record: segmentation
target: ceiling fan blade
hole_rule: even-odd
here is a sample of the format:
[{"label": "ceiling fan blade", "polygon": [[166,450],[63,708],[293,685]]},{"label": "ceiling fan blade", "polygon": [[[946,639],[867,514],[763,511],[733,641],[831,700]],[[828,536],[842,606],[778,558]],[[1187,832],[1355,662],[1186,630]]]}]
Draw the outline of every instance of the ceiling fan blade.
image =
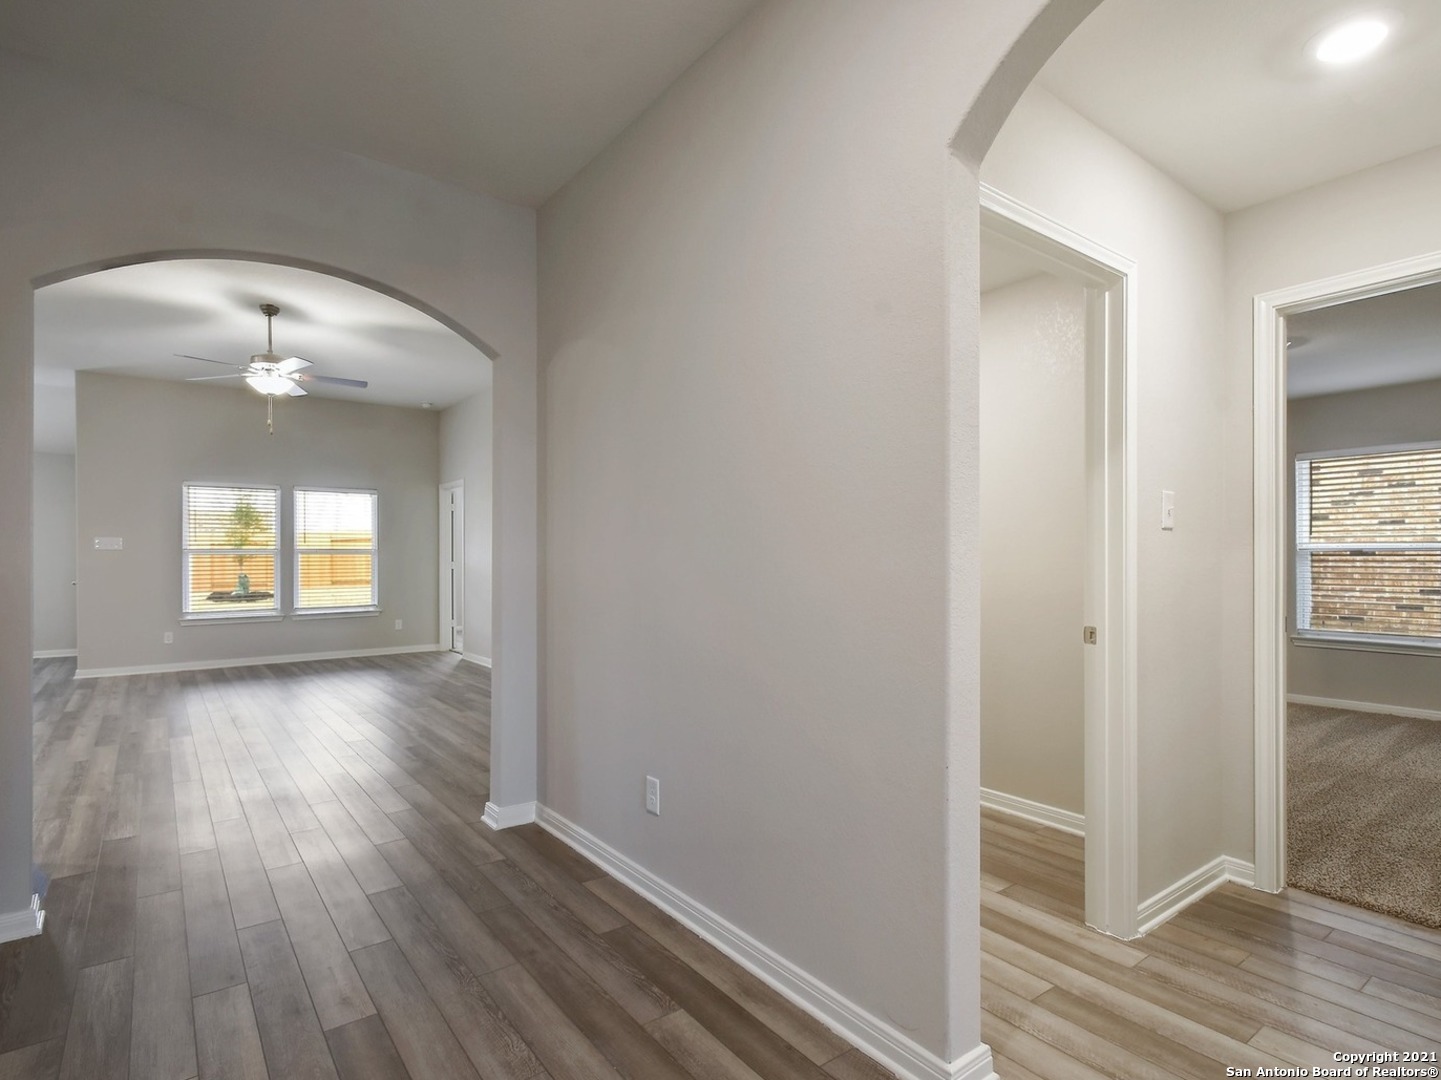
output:
[{"label": "ceiling fan blade", "polygon": [[363,388],[368,387],[368,381],[320,375],[301,374],[295,377],[304,382],[312,381],[322,383]]},{"label": "ceiling fan blade", "polygon": [[277,366],[277,373],[284,375],[293,374],[313,365],[312,362],[297,356],[293,356],[280,362]]},{"label": "ceiling fan blade", "polygon": [[293,382],[286,392],[289,396],[305,396],[309,393],[297,384]]},{"label": "ceiling fan blade", "polygon": [[178,357],[198,360],[230,367],[241,368],[245,366],[193,355],[191,354],[172,354]]},{"label": "ceiling fan blade", "polygon": [[189,377],[184,381],[208,381],[238,378],[244,377],[244,372],[237,372],[237,373],[222,375],[203,377]]}]

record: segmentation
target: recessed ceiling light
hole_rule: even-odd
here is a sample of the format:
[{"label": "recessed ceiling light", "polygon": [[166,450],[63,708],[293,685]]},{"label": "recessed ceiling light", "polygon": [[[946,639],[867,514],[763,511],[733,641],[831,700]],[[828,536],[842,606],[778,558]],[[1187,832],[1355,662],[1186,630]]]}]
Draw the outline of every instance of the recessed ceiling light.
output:
[{"label": "recessed ceiling light", "polygon": [[1387,22],[1373,15],[1348,21],[1319,36],[1313,48],[1313,55],[1322,63],[1333,65],[1343,65],[1353,63],[1368,57],[1376,51],[1390,34],[1391,28]]},{"label": "recessed ceiling light", "polygon": [[420,406],[424,409],[430,409],[433,407],[433,403],[429,402],[422,402]]}]

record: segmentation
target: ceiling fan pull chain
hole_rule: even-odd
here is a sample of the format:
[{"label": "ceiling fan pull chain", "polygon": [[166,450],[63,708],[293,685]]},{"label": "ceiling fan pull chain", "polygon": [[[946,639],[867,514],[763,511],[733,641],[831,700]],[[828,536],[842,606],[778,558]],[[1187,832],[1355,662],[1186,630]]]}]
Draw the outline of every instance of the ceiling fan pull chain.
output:
[{"label": "ceiling fan pull chain", "polygon": [[274,399],[273,395],[267,395],[267,424],[268,434],[273,435],[274,431],[273,424],[273,403]]}]

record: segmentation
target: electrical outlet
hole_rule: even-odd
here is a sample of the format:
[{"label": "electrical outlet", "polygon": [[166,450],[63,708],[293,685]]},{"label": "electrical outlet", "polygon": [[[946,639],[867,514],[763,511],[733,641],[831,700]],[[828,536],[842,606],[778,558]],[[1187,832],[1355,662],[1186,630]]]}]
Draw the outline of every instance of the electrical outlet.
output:
[{"label": "electrical outlet", "polygon": [[645,807],[647,812],[658,816],[660,812],[660,783],[658,779],[648,775],[645,779]]},{"label": "electrical outlet", "polygon": [[394,630],[399,631],[403,629],[403,619],[395,619],[394,622]]},{"label": "electrical outlet", "polygon": [[174,643],[174,633],[168,631],[163,633],[163,643],[168,645]]}]

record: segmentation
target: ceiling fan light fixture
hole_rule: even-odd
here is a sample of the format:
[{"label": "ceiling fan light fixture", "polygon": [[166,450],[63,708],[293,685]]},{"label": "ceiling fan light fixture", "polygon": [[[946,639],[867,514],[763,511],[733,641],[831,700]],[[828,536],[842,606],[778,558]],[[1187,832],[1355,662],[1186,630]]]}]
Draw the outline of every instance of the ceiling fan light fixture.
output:
[{"label": "ceiling fan light fixture", "polygon": [[292,380],[282,375],[271,373],[262,374],[246,375],[245,382],[257,392],[270,396],[284,394],[288,394],[293,384]]}]

